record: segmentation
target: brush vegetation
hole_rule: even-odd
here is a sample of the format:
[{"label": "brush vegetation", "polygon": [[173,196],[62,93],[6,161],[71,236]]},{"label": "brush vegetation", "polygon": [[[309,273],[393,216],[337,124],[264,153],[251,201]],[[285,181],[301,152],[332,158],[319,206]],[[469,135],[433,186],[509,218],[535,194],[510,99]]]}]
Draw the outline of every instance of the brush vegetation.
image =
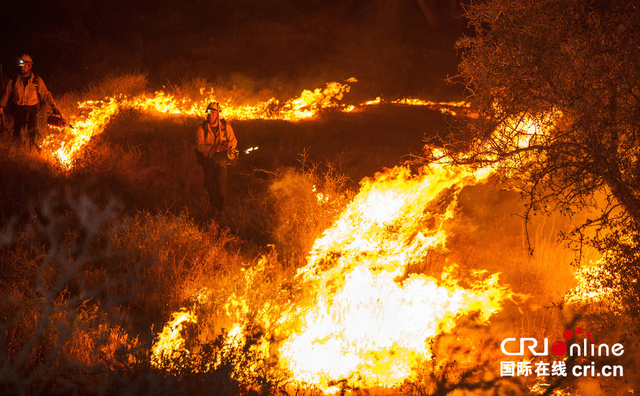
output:
[{"label": "brush vegetation", "polygon": [[[90,141],[68,172],[4,138],[0,139],[2,172],[0,176],[0,388],[1,394],[192,394],[316,394],[310,390],[291,388],[273,361],[263,361],[257,370],[243,371],[261,337],[277,337],[277,329],[268,327],[260,316],[268,306],[274,316],[299,294],[293,278],[317,238],[335,220],[357,189],[359,180],[420,153],[425,137],[448,133],[449,122],[438,112],[424,109],[383,106],[354,115],[328,111],[316,120],[291,123],[280,121],[231,121],[241,147],[260,146],[253,154],[241,157],[238,165],[230,170],[229,205],[233,226],[223,226],[209,217],[208,201],[193,150],[194,133],[201,119],[187,116],[165,117],[124,110],[101,133]],[[533,238],[525,238],[518,195],[489,184],[464,190],[448,251],[432,255],[411,271],[434,274],[450,259],[464,268],[502,272],[502,280],[529,297],[506,307],[490,328],[475,326],[473,318],[462,318],[454,333],[439,336],[432,341],[433,358],[421,365],[413,379],[395,391],[413,395],[441,395],[457,392],[516,394],[529,392],[531,381],[499,378],[500,340],[506,337],[559,337],[576,315],[561,307],[563,296],[574,284],[571,250],[553,237],[565,227],[562,219],[533,222]],[[183,330],[193,355],[178,354],[167,358],[175,369],[162,370],[149,364],[149,350],[172,313],[189,306],[199,312],[199,321]],[[145,74],[111,75],[80,93],[69,93],[59,100],[62,112],[69,114],[77,100],[94,99],[121,93],[136,95],[148,89]],[[197,100],[206,80],[196,76],[168,88],[172,93]],[[232,323],[245,324],[247,344],[233,350],[222,343]],[[613,339],[628,333],[591,317],[582,317],[595,329]],[[229,307],[230,296],[250,302],[248,309]],[[567,380],[562,387],[575,390],[582,385]],[[266,93],[234,93],[243,97],[262,97]],[[209,297],[205,302],[192,300],[203,292]],[[362,393],[343,383],[343,392]],[[536,246],[537,254],[529,255],[530,244]]]}]

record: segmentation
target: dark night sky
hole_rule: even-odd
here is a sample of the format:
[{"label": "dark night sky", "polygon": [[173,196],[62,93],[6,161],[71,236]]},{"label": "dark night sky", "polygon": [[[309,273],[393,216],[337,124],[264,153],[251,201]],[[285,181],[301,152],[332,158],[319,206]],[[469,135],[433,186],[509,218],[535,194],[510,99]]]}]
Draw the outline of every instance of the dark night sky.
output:
[{"label": "dark night sky", "polygon": [[15,61],[23,53],[29,53],[35,60],[34,68],[54,92],[78,90],[109,72],[136,71],[146,72],[152,85],[175,83],[188,76],[201,75],[215,82],[225,83],[238,79],[259,88],[271,88],[285,84],[295,88],[313,88],[330,81],[356,77],[374,93],[442,95],[452,89],[441,81],[455,72],[459,58],[452,46],[465,27],[460,7],[449,0],[424,0],[437,18],[429,23],[416,0],[262,0],[207,1],[195,0],[181,2],[162,0],[154,1],[110,0],[99,2],[74,0],[32,1],[3,0],[1,7],[2,63],[5,76],[16,72]]}]

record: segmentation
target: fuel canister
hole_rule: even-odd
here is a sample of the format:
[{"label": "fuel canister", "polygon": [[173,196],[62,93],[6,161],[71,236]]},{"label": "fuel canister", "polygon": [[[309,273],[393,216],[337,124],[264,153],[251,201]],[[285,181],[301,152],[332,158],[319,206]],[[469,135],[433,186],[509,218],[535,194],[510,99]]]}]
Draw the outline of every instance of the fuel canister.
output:
[{"label": "fuel canister", "polygon": [[52,114],[47,119],[48,126],[49,125],[55,127],[62,128],[66,126],[66,124],[64,120],[61,116]]}]

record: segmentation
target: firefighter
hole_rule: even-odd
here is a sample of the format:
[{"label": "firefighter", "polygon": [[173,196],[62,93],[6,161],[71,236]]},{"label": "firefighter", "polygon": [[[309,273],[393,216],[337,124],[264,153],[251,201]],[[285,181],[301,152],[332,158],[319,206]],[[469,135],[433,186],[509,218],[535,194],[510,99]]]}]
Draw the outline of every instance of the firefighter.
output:
[{"label": "firefighter", "polygon": [[227,196],[227,183],[229,159],[233,156],[237,145],[237,141],[231,125],[221,118],[219,102],[211,102],[206,109],[206,120],[197,128],[196,141],[196,152],[199,162],[203,166],[204,178],[204,185],[209,195],[212,211],[214,216],[220,215],[228,218],[228,214],[225,209],[225,200]]},{"label": "firefighter", "polygon": [[55,115],[61,115],[51,94],[48,90],[43,80],[32,71],[33,62],[30,56],[25,54],[18,60],[19,74],[8,82],[4,93],[0,101],[0,117],[4,117],[5,109],[9,110],[14,119],[14,126],[13,133],[15,138],[19,143],[21,140],[22,130],[26,128],[27,141],[29,145],[38,149],[35,140],[38,133],[38,113],[43,102],[49,105]]}]

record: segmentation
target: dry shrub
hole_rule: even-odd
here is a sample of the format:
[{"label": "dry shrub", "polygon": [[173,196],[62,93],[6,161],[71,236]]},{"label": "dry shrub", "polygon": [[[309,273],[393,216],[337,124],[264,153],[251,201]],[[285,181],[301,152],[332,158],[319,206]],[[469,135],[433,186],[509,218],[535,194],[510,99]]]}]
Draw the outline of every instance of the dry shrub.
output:
[{"label": "dry shrub", "polygon": [[[291,280],[293,273],[284,269],[275,252],[271,251],[258,259],[256,263],[249,267],[232,268],[214,278],[203,279],[202,287],[190,299],[187,310],[197,315],[197,323],[187,323],[180,332],[186,342],[184,348],[163,355],[160,364],[166,372],[184,377],[195,373],[219,376],[221,384],[235,388],[235,392],[250,394],[273,394],[286,376],[278,366],[277,351],[278,341],[284,336],[279,320],[285,312],[292,309],[292,302],[299,293]],[[236,333],[238,327],[242,329],[241,335]]]},{"label": "dry shrub", "polygon": [[125,155],[121,155],[110,145],[103,142],[98,138],[88,143],[78,155],[74,157],[71,170],[68,175],[72,176],[86,178],[99,172],[106,174],[116,175],[121,172],[123,176],[133,176],[136,172],[131,172],[131,168],[136,164],[137,156],[129,154]]},{"label": "dry shrub", "polygon": [[219,273],[239,266],[240,258],[236,240],[227,229],[222,229],[212,222],[204,231],[197,227],[185,213],[175,216],[167,213],[157,214],[142,212],[131,217],[123,219],[115,226],[117,230],[113,237],[113,249],[123,257],[111,263],[111,267],[127,268],[136,267],[137,282],[132,303],[136,316],[163,322],[170,312],[175,310],[200,287],[209,284],[209,279],[215,279]]},{"label": "dry shrub", "polygon": [[402,386],[402,394],[419,395],[511,395],[528,393],[524,381],[520,378],[501,377],[499,360],[505,360],[500,350],[500,341],[492,331],[491,326],[477,325],[472,316],[459,319],[456,327],[449,333],[441,333],[429,341],[431,358],[424,361],[414,369],[414,376]]},{"label": "dry shrub", "polygon": [[12,138],[7,134],[0,136],[0,166],[2,170],[0,174],[0,225],[6,224],[15,216],[24,217],[28,215],[27,207],[45,196],[50,191],[63,182],[59,169],[42,158],[34,151],[16,145]]},{"label": "dry shrub", "polygon": [[[65,394],[90,377],[100,377],[106,366],[115,367],[116,352],[137,347],[136,337],[127,334],[121,324],[126,322],[122,308],[114,302],[118,284],[127,281],[127,277],[111,278],[99,284],[85,284],[85,270],[95,265],[98,256],[109,256],[108,247],[100,236],[104,230],[103,225],[113,219],[116,207],[112,204],[100,209],[83,196],[76,197],[69,193],[63,201],[52,195],[34,208],[32,219],[23,230],[15,232],[5,230],[0,256],[5,274],[0,278],[2,315],[0,321],[0,390],[5,394]],[[100,351],[104,348],[114,352],[108,355]]]},{"label": "dry shrub", "polygon": [[303,162],[302,170],[298,171],[292,168],[281,169],[276,172],[269,186],[268,203],[272,209],[266,212],[271,214],[269,229],[272,233],[274,242],[284,261],[295,267],[302,266],[315,241],[336,219],[342,209],[349,201],[353,194],[345,188],[346,179],[329,167],[323,174],[315,167],[305,167]]},{"label": "dry shrub", "polygon": [[67,179],[76,185],[80,185],[95,202],[102,203],[116,196],[127,207],[136,207],[136,203],[143,202],[149,195],[147,190],[142,187],[152,171],[141,166],[141,155],[139,150],[122,151],[115,146],[105,142],[99,136],[86,145],[74,160],[72,169],[68,172]]},{"label": "dry shrub", "polygon": [[[71,116],[75,115],[78,111],[78,103],[84,100],[81,94],[77,92],[73,91],[74,92],[68,92],[61,96],[55,98],[57,107],[60,111],[63,117],[67,122],[71,122]],[[62,132],[54,128],[48,128],[48,133],[59,133]]]},{"label": "dry shrub", "polygon": [[134,96],[145,92],[148,85],[148,79],[146,73],[136,72],[131,73],[111,72],[98,81],[88,85],[85,89],[83,95],[86,99],[100,100],[105,98],[119,95]]},{"label": "dry shrub", "polygon": [[197,75],[195,76],[183,77],[178,84],[170,84],[167,88],[168,93],[178,98],[183,98],[191,100],[195,102],[201,102],[213,92],[212,84],[207,77]]},{"label": "dry shrub", "polygon": [[[215,290],[220,273],[239,273],[239,261],[235,238],[214,223],[204,230],[199,229],[184,215],[140,213],[130,218],[115,219],[117,206],[97,207],[84,196],[74,196],[69,192],[64,202],[53,196],[39,206],[27,228],[15,232],[9,229],[3,231],[0,258],[5,270],[0,280],[0,390],[4,394],[34,394],[101,393],[112,387],[139,395],[134,389],[140,383],[125,384],[120,376],[136,372],[142,375],[148,370],[145,356],[149,346],[143,341],[154,321],[161,321],[204,284]],[[176,383],[158,381],[171,393],[177,392]],[[212,379],[223,382],[224,378],[218,376]]]},{"label": "dry shrub", "polygon": [[195,159],[189,125],[182,125],[155,118],[141,120],[140,113],[133,111],[124,111],[115,118],[104,133],[93,138],[74,159],[74,165],[69,174],[74,181],[85,186],[95,200],[100,200],[110,196],[116,196],[131,210],[159,210],[171,208],[174,213],[178,213],[188,207],[194,213],[200,203],[198,199],[206,196],[202,187],[202,176]]}]

